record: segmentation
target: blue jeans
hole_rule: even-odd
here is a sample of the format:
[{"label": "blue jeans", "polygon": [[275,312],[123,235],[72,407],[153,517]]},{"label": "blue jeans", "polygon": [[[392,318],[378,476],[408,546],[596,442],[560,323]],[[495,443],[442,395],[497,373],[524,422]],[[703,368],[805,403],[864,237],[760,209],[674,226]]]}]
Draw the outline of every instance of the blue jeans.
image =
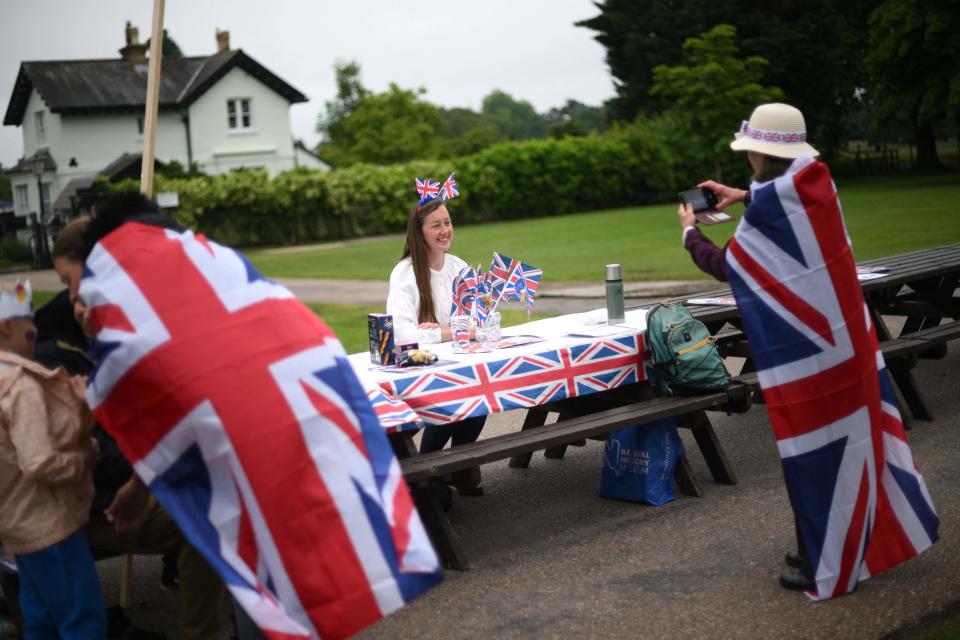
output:
[{"label": "blue jeans", "polygon": [[20,577],[20,600],[25,640],[97,640],[106,637],[107,624],[100,584],[90,549],[81,529],[64,540],[35,552],[15,556]]}]

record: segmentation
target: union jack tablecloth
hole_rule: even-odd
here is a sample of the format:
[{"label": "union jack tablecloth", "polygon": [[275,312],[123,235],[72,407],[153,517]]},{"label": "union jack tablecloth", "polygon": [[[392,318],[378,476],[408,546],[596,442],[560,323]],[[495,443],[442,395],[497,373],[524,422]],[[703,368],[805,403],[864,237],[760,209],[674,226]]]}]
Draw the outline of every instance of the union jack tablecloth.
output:
[{"label": "union jack tablecloth", "polygon": [[449,364],[429,367],[387,371],[370,364],[368,353],[354,354],[349,358],[374,405],[382,426],[389,432],[420,428],[424,423],[439,424],[454,422],[470,417],[541,405],[550,402],[589,394],[644,380],[644,347],[645,311],[629,311],[622,331],[605,336],[589,335],[607,331],[604,325],[585,324],[597,317],[596,313],[564,316],[534,322],[505,330],[505,335],[535,335],[545,339],[540,342],[486,353],[454,354],[450,343],[424,346]]}]

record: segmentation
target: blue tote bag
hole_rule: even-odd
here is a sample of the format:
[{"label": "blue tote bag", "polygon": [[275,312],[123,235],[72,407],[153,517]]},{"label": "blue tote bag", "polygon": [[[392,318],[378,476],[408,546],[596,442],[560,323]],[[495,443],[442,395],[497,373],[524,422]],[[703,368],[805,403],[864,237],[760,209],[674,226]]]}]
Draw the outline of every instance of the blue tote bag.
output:
[{"label": "blue tote bag", "polygon": [[676,498],[673,488],[673,479],[678,457],[685,454],[683,444],[678,434],[675,417],[644,425],[627,428],[611,433],[605,444],[599,495],[611,499],[636,502],[645,502],[659,506]]}]

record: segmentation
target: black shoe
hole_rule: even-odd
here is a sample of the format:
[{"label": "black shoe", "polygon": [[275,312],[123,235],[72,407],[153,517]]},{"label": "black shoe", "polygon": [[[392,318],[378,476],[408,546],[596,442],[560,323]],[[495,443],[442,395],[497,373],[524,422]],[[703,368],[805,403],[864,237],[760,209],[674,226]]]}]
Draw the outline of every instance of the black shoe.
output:
[{"label": "black shoe", "polygon": [[801,570],[805,569],[807,564],[805,560],[798,551],[792,550],[787,552],[784,558],[785,563],[789,566]]},{"label": "black shoe", "polygon": [[789,590],[798,591],[809,591],[814,590],[816,586],[812,579],[800,572],[789,572],[781,575],[779,580],[781,587]]},{"label": "black shoe", "polygon": [[459,495],[466,497],[477,497],[485,495],[485,492],[482,486],[475,486],[469,487],[463,486],[465,487],[457,487],[457,491]]}]

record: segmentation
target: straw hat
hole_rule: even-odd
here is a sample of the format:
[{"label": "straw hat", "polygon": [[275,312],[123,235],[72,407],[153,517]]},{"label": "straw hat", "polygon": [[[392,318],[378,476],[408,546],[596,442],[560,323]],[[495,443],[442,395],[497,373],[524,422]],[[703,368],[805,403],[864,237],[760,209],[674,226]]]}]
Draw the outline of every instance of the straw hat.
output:
[{"label": "straw hat", "polygon": [[776,157],[792,159],[805,155],[816,156],[820,153],[806,142],[807,138],[805,123],[802,113],[794,107],[780,103],[769,103],[756,107],[749,120],[742,123],[741,130],[735,134],[735,140],[730,143],[731,149],[739,151],[753,151]]}]

